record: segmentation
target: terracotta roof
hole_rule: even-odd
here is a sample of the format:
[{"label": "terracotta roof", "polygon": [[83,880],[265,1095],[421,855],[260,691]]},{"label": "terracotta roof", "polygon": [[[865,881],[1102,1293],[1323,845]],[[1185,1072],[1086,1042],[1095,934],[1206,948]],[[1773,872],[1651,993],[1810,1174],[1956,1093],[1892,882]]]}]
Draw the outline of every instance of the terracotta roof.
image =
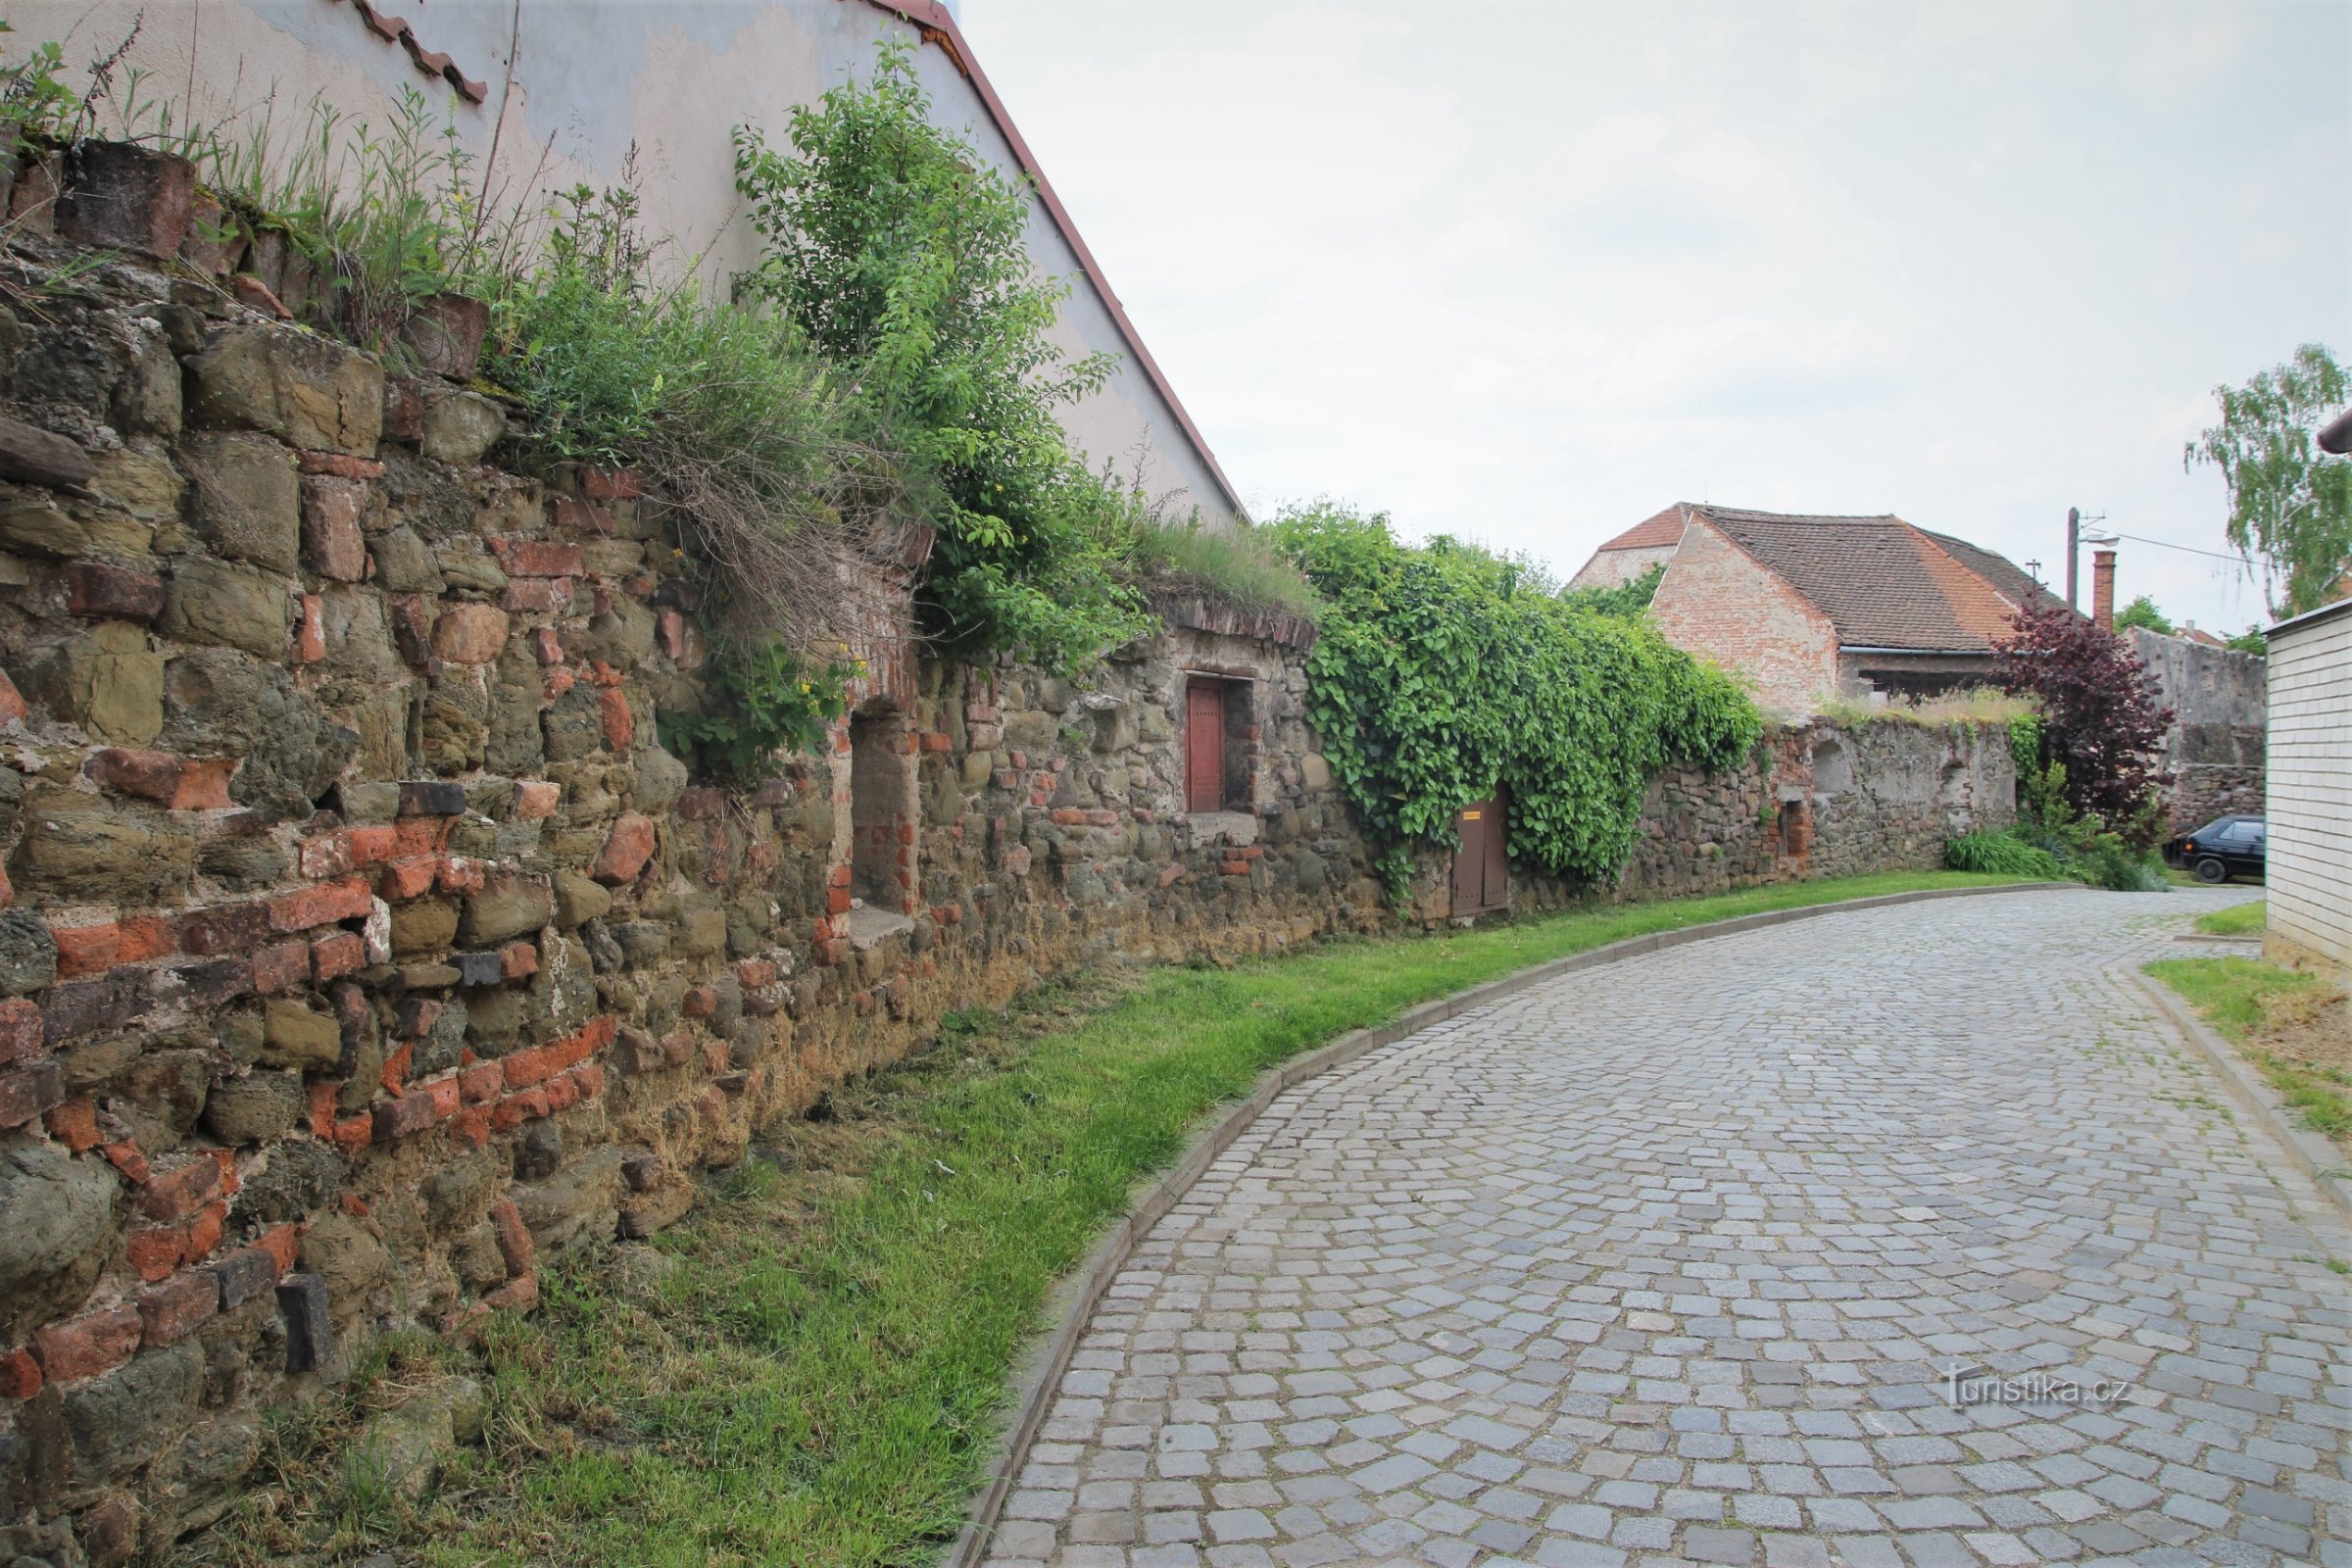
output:
[{"label": "terracotta roof", "polygon": [[1994,553],[1907,523],[1897,516],[1790,515],[1705,505],[1689,507],[1828,615],[1842,645],[1963,653],[1989,653],[1991,640],[2005,633],[2015,609],[2042,594],[2030,575]]},{"label": "terracotta roof", "polygon": [[1598,546],[1598,551],[1672,548],[1679,544],[1686,524],[1686,505],[1677,503]]}]

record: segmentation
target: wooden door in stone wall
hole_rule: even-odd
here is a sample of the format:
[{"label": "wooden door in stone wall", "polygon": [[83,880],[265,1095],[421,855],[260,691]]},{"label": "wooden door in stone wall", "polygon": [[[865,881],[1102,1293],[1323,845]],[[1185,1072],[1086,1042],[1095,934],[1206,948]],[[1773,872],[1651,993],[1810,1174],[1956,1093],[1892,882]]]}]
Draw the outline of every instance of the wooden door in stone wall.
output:
[{"label": "wooden door in stone wall", "polygon": [[1221,811],[1225,803],[1225,689],[1222,682],[1195,679],[1188,685],[1185,734],[1186,787],[1188,812]]},{"label": "wooden door in stone wall", "polygon": [[1451,875],[1451,912],[1458,917],[1507,908],[1508,893],[1506,797],[1499,787],[1493,797],[1464,806],[1456,816],[1461,845],[1454,858]]}]

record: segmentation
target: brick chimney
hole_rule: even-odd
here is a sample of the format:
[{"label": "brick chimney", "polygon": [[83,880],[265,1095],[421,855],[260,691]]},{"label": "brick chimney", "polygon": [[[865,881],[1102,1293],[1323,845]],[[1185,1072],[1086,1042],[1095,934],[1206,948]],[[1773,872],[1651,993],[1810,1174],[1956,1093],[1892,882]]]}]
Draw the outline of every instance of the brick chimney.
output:
[{"label": "brick chimney", "polygon": [[2112,632],[2114,620],[2114,589],[2116,551],[2110,547],[2094,551],[2092,608],[2092,618],[2101,629]]}]

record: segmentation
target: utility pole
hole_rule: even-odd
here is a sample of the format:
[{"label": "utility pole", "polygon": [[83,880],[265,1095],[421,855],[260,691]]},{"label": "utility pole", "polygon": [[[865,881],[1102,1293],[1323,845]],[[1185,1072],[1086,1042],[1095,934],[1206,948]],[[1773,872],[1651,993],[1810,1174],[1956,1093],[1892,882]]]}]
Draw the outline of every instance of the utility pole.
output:
[{"label": "utility pole", "polygon": [[2079,508],[2070,508],[2067,516],[2068,538],[2066,562],[2066,590],[2067,604],[2070,611],[2078,609],[2078,560],[2080,544],[2081,516]]}]

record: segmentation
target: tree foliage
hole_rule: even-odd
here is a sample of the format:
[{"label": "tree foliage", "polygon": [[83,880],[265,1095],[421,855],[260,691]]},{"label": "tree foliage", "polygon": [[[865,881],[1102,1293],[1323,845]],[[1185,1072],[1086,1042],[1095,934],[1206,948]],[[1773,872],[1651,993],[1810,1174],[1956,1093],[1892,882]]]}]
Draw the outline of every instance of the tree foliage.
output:
[{"label": "tree foliage", "polygon": [[882,443],[906,454],[937,487],[928,507],[940,530],[922,596],[930,634],[951,654],[1008,649],[1064,668],[1077,666],[1145,628],[1140,600],[1121,580],[1111,543],[1128,524],[1133,499],[1090,470],[1069,449],[1054,411],[1100,388],[1116,367],[1110,355],[1070,360],[1048,338],[1067,285],[1039,277],[1023,245],[1029,196],[965,140],[935,127],[906,44],[885,44],[867,82],[845,84],[791,112],[789,156],[771,149],[757,129],[737,127],[735,174],[767,252],[738,287],[784,310],[819,353],[849,369]]},{"label": "tree foliage", "polygon": [[1335,772],[1370,832],[1391,846],[1383,861],[1393,888],[1401,888],[1414,843],[1455,845],[1457,810],[1501,785],[1510,792],[1509,852],[1547,871],[1596,882],[1613,876],[1631,851],[1647,779],[1674,760],[1726,768],[1743,759],[1761,731],[1755,707],[1729,677],[1697,662],[1638,622],[1574,610],[1517,564],[1445,537],[1415,548],[1396,541],[1385,516],[1323,503],[1285,514],[1270,528],[1328,603],[1308,664],[1311,714]]},{"label": "tree foliage", "polygon": [[2230,495],[2226,537],[2252,564],[2259,558],[2269,606],[2280,617],[2301,613],[2330,602],[2352,562],[2352,460],[2327,455],[2317,448],[2316,431],[2351,399],[2344,370],[2322,344],[2305,344],[2289,362],[2257,374],[2240,387],[2216,387],[2222,419],[2184,447],[2184,466],[2211,466],[2220,468]]},{"label": "tree foliage", "polygon": [[2164,635],[2174,635],[2176,630],[2175,624],[2160,610],[2149,595],[2141,594],[2114,615],[2116,629],[2142,628]]},{"label": "tree foliage", "polygon": [[2163,707],[2144,663],[2115,635],[2064,607],[2020,610],[2010,636],[1995,642],[2000,683],[2009,693],[2036,698],[2042,713],[2036,758],[2020,760],[2020,776],[2037,775],[2053,763],[2062,767],[2065,800],[2076,811],[2094,816],[2136,847],[2151,843],[2161,828],[2155,794],[2163,779],[2159,758],[2173,712]]},{"label": "tree foliage", "polygon": [[1665,563],[1657,563],[1640,575],[1610,587],[1567,588],[1560,593],[1561,602],[1572,608],[1626,619],[1638,619],[1652,602],[1666,570]]}]

